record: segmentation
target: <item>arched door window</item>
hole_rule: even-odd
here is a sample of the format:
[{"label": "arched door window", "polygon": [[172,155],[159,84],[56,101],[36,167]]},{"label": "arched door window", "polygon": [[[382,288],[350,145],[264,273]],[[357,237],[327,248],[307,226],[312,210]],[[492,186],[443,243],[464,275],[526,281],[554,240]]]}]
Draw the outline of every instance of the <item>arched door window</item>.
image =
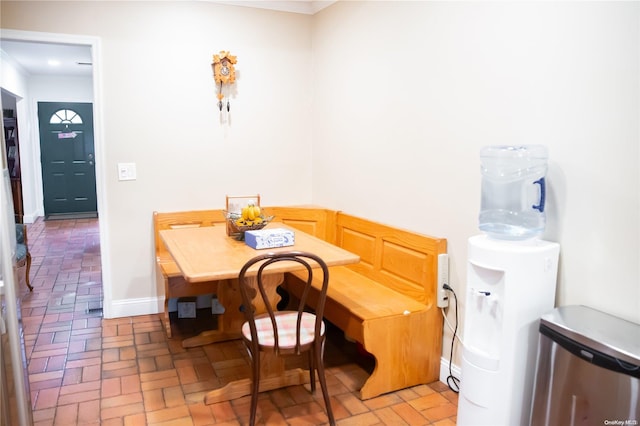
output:
[{"label": "arched door window", "polygon": [[81,116],[74,111],[69,109],[60,109],[53,113],[50,118],[49,123],[52,124],[82,124],[83,122]]}]

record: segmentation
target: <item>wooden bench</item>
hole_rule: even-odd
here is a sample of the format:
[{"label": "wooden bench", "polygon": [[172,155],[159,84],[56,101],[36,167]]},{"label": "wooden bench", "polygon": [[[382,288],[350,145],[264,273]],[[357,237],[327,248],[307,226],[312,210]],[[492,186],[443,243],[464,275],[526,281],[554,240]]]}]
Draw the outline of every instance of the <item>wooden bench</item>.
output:
[{"label": "wooden bench", "polygon": [[[438,379],[442,346],[443,320],[436,303],[437,291],[437,259],[439,254],[446,253],[446,240],[417,234],[341,213],[336,213],[335,244],[358,255],[362,258],[358,264],[330,268],[330,280],[324,317],[340,328],[350,337],[358,341],[375,359],[376,363],[373,371],[360,390],[360,397],[365,400],[385,393],[420,384],[428,383]],[[284,286],[289,292],[297,296],[296,273],[287,274]]]},{"label": "wooden bench", "polygon": [[337,211],[311,206],[293,206],[291,207],[265,207],[264,210],[267,215],[274,215],[274,221],[280,222],[331,243],[335,242],[336,221]]},{"label": "wooden bench", "polygon": [[168,305],[171,298],[190,297],[217,293],[217,282],[187,283],[184,279],[178,267],[159,236],[159,231],[184,227],[222,226],[226,226],[224,210],[201,210],[195,211],[169,212],[165,213],[153,212],[155,242],[156,264],[156,278],[159,284],[165,288],[164,315],[164,325],[168,338],[172,336]]},{"label": "wooden bench", "polygon": [[[275,220],[339,246],[360,256],[361,260],[358,264],[330,268],[330,282],[325,317],[362,345],[375,359],[376,363],[373,371],[360,390],[361,399],[368,399],[381,394],[412,386],[438,380],[442,347],[443,319],[436,305],[437,295],[437,259],[439,254],[446,253],[446,240],[418,234],[331,210],[315,207],[264,207],[265,213],[275,216]],[[187,226],[225,226],[224,212],[220,210],[165,213],[154,213],[157,275],[165,287],[165,327],[170,338],[171,332],[167,302],[171,298],[216,293],[217,283],[185,283],[177,266],[159,238],[159,230]],[[296,274],[286,274],[283,287],[296,297]]]}]

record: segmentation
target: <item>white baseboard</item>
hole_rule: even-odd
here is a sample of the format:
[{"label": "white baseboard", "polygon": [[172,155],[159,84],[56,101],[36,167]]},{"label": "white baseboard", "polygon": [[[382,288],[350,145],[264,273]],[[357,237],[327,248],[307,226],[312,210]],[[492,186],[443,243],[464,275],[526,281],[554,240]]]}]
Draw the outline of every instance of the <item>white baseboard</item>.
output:
[{"label": "white baseboard", "polygon": [[[130,316],[149,315],[164,312],[164,295],[158,297],[148,298],[126,299],[112,301],[110,309],[104,309],[105,318],[116,318]],[[211,308],[212,304],[212,294],[197,296],[197,309],[206,308]],[[177,312],[177,303],[178,299],[174,298],[169,300],[168,309],[169,312]]]},{"label": "white baseboard", "polygon": [[23,217],[23,223],[28,224],[33,224],[37,218],[39,216],[35,215],[26,215],[26,213]]},{"label": "white baseboard", "polygon": [[[440,378],[439,376],[440,381],[446,384],[447,382],[447,378],[450,374],[449,369],[449,360],[443,357],[442,356],[440,366]],[[451,374],[459,380],[462,378],[461,372],[461,368],[453,363],[451,366]]]},{"label": "white baseboard", "polygon": [[[126,299],[118,300],[113,300],[110,307],[108,310],[109,318],[117,318],[130,316],[149,315],[164,312],[164,297],[153,297],[149,298]],[[105,314],[108,312],[105,308]]]}]

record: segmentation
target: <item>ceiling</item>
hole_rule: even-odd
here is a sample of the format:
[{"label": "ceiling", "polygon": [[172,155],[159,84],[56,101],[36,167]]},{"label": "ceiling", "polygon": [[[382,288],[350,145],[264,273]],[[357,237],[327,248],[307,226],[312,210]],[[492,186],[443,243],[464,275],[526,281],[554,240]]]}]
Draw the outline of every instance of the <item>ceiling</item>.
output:
[{"label": "ceiling", "polygon": [[[2,39],[0,43],[0,48],[14,62],[30,75],[79,76],[91,77],[92,73],[92,56],[90,47],[83,45],[60,44],[24,41]],[[338,0],[294,0],[284,1],[262,0],[229,0],[223,1],[209,0],[217,3],[230,4],[240,6],[275,10],[296,13],[312,15],[336,2]],[[57,61],[57,65],[51,65],[48,61]]]},{"label": "ceiling", "polygon": [[[12,61],[16,63],[25,71],[31,75],[80,76],[86,76],[88,77],[92,75],[92,56],[90,46],[82,45],[58,44],[25,41],[3,40],[0,41],[0,49],[6,53]],[[49,61],[57,61],[57,64],[50,64]]]}]

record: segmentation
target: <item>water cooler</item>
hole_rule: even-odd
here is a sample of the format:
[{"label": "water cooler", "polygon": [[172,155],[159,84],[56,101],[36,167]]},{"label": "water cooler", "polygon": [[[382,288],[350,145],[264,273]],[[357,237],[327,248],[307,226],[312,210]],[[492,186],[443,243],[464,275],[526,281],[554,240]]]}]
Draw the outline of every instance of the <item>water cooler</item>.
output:
[{"label": "water cooler", "polygon": [[480,229],[485,233],[469,238],[468,245],[467,283],[465,310],[465,325],[462,361],[462,373],[457,420],[457,425],[518,425],[528,423],[536,364],[539,318],[554,307],[559,253],[559,244],[538,239],[545,226],[544,204],[545,198],[546,148],[539,146],[509,147],[487,147],[481,151],[482,169],[482,193],[480,219]]}]

